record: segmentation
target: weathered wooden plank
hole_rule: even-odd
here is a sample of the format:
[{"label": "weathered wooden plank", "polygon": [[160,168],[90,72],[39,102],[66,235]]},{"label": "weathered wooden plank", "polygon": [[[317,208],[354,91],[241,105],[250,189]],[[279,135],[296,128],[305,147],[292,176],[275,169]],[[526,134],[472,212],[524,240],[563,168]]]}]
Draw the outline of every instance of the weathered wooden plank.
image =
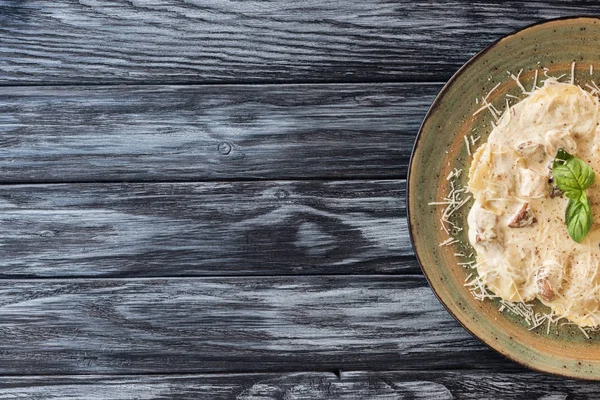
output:
[{"label": "weathered wooden plank", "polygon": [[369,276],[360,279],[350,276],[154,279],[52,280],[0,281],[0,374],[157,373],[229,372],[311,370],[410,369],[434,368],[502,368],[507,371],[515,366],[474,339],[442,308],[422,277]]},{"label": "weathered wooden plank", "polygon": [[31,87],[1,88],[0,96],[0,182],[148,181],[165,180],[263,179],[405,177],[409,157],[419,125],[440,86],[436,84],[344,84],[344,85],[172,86],[128,87]]},{"label": "weathered wooden plank", "polygon": [[485,1],[451,0],[440,2],[394,0],[361,1],[357,0],[331,1],[306,0],[301,2],[277,1],[171,1],[151,2],[77,1],[71,0],[18,2],[6,0],[0,2],[0,83],[76,83],[161,81],[166,82],[363,81],[386,80],[445,80],[472,55],[493,41],[514,30],[543,19],[569,15],[598,14],[595,2],[579,1]]},{"label": "weathered wooden plank", "polygon": [[0,277],[139,277],[212,275],[420,273],[409,239],[406,220],[404,180],[357,181],[281,181],[273,182],[94,184],[0,185],[0,249]]},{"label": "weathered wooden plank", "polygon": [[341,381],[332,373],[316,372],[277,374],[234,374],[159,376],[64,376],[0,377],[0,399],[24,398],[31,399],[109,400],[114,399],[136,399],[143,400],[176,399],[245,400],[312,400],[317,399],[342,400],[381,400],[402,399],[429,400],[532,399],[548,400],[555,399],[598,399],[598,386],[596,382],[577,381],[535,373],[505,373],[494,371],[479,372],[466,370],[462,371],[369,372],[361,371],[343,373]]}]

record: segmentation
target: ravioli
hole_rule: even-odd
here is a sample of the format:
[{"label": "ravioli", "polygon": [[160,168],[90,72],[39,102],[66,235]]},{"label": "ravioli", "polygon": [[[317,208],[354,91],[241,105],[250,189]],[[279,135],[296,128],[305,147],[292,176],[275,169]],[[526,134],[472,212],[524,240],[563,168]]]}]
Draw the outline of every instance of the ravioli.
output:
[{"label": "ravioli", "polygon": [[600,277],[598,273],[600,254],[600,183],[594,183],[587,191],[592,207],[594,224],[588,234],[580,244],[570,239],[564,219],[565,210],[568,200],[553,186],[550,166],[559,147],[587,162],[596,172],[600,173],[600,153],[599,102],[597,98],[578,86],[548,78],[543,86],[504,112],[486,142],[474,154],[469,173],[468,189],[475,200],[468,216],[469,240],[477,253],[477,271],[485,285],[503,300],[514,302],[527,302],[537,299],[552,309],[555,315],[565,318],[583,327],[594,327],[600,325]]}]

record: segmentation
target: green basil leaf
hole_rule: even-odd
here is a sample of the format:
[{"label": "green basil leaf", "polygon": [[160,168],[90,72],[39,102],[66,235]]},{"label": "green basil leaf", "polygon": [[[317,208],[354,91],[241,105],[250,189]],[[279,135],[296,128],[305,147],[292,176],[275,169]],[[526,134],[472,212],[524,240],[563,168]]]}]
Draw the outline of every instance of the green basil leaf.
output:
[{"label": "green basil leaf", "polygon": [[566,192],[573,192],[573,195],[567,195],[567,197],[572,198],[580,197],[581,193],[592,185],[596,175],[589,165],[582,160],[567,153],[560,148],[553,163],[552,172],[557,186],[562,190]]},{"label": "green basil leaf", "polygon": [[563,149],[559,148],[555,157],[552,168],[554,168],[554,165],[559,164],[563,164],[570,159],[574,157],[568,153]]},{"label": "green basil leaf", "polygon": [[590,230],[593,223],[593,219],[590,202],[586,195],[585,190],[593,184],[595,179],[595,174],[589,165],[582,160],[569,154],[563,149],[559,149],[552,164],[552,173],[557,187],[564,192],[565,197],[570,198],[565,213],[565,220],[570,237],[575,241],[579,243],[583,240]]},{"label": "green basil leaf", "polygon": [[569,201],[566,209],[565,216],[568,232],[571,238],[578,243],[582,241],[588,233],[591,228],[593,222],[591,210],[589,202],[585,194],[582,195],[584,202],[571,199]]},{"label": "green basil leaf", "polygon": [[583,191],[584,190],[590,187],[594,182],[595,178],[595,174],[592,168],[588,164],[581,160],[577,158],[573,158],[572,160],[567,161],[567,165],[575,161],[580,169],[580,174],[578,178],[579,183]]},{"label": "green basil leaf", "polygon": [[580,201],[582,195],[585,195],[585,192],[580,191],[576,190],[578,191],[566,191],[564,192],[564,196],[568,198],[573,200]]},{"label": "green basil leaf", "polygon": [[577,177],[574,173],[571,168],[566,166],[568,165],[564,164],[555,167],[552,172],[554,177],[554,180],[557,186],[560,189],[566,192],[581,192],[582,190],[579,184]]}]

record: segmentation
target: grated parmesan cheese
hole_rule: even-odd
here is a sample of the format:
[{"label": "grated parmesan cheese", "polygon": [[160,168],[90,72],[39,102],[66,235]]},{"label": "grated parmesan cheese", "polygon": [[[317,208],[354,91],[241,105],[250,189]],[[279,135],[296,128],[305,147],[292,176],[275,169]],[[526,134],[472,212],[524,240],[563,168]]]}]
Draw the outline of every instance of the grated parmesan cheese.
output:
[{"label": "grated parmesan cheese", "polygon": [[535,70],[534,81],[533,86],[531,92],[535,91],[537,88],[538,71],[538,69]]},{"label": "grated parmesan cheese", "polygon": [[510,72],[508,71],[507,71],[511,79],[513,79],[524,94],[528,94],[531,92],[527,92],[525,88],[522,84],[519,79],[523,69],[521,69],[516,76]]},{"label": "grated parmesan cheese", "polygon": [[470,156],[472,155],[469,144],[468,140],[466,136],[463,137],[465,143],[468,154]]}]

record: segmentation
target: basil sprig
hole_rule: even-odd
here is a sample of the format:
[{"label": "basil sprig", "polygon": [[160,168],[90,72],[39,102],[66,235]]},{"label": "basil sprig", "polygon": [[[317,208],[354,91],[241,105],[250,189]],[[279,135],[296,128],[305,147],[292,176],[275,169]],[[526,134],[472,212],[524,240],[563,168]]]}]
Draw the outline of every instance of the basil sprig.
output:
[{"label": "basil sprig", "polygon": [[559,149],[552,165],[552,171],[557,187],[563,191],[565,195],[569,200],[565,213],[565,220],[570,237],[575,241],[580,243],[588,233],[591,228],[593,222],[590,202],[586,194],[585,190],[593,184],[595,178],[595,174],[591,167],[582,160],[569,154],[564,149]]}]

